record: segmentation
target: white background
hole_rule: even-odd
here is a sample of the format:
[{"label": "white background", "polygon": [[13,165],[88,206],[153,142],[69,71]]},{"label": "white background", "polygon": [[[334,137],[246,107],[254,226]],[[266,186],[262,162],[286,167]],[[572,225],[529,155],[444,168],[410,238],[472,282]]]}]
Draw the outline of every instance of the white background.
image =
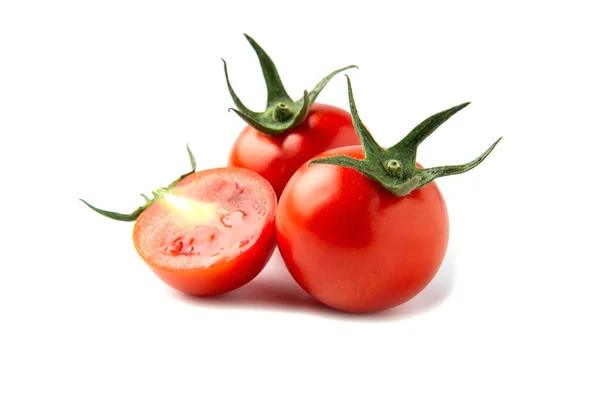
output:
[{"label": "white background", "polygon": [[[0,399],[238,399],[384,399],[459,398],[466,399],[599,398],[599,295],[597,162],[600,102],[597,13],[590,2],[439,2],[423,1],[411,6],[382,2],[270,2],[121,1],[3,1],[0,6],[0,172],[1,176],[0,363]],[[233,85],[250,108],[261,109],[266,96],[258,63],[242,32],[252,35],[275,60],[289,92],[295,99],[333,69],[356,62],[361,69],[350,72],[360,115],[382,145],[392,145],[425,117],[466,100],[474,103],[451,119],[422,145],[418,160],[426,166],[465,162],[477,156],[499,136],[505,138],[482,165],[465,175],[440,179],[451,217],[451,248],[437,278],[422,294],[403,306],[376,315],[354,316],[328,310],[308,298],[289,277],[277,252],[262,275],[242,289],[217,298],[193,299],[171,290],[156,278],[137,255],[131,241],[132,225],[98,217],[77,200],[82,197],[101,207],[127,212],[142,204],[138,194],[162,186],[189,169],[184,145],[189,142],[201,169],[224,165],[231,144],[244,123],[231,113],[220,57],[227,59]],[[347,108],[346,82],[341,75],[330,83],[318,100]]]}]

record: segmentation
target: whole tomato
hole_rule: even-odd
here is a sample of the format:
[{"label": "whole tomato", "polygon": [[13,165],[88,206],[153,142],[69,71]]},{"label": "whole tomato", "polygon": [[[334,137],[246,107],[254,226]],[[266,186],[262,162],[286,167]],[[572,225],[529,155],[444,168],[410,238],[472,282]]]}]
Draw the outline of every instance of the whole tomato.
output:
[{"label": "whole tomato", "polygon": [[415,160],[417,146],[449,117],[467,105],[463,104],[428,118],[400,142],[389,149],[381,148],[362,124],[355,108],[350,83],[348,79],[351,110],[363,145],[340,148],[323,153],[301,167],[292,177],[281,196],[276,219],[277,242],[283,259],[290,273],[300,286],[319,301],[334,308],[350,312],[373,312],[387,309],[407,301],[423,290],[433,278],[441,265],[447,248],[449,232],[447,209],[442,194],[433,180],[438,177],[466,172],[482,162],[498,142],[472,162],[462,165],[423,169]]},{"label": "whole tomato", "polygon": [[239,110],[233,109],[248,125],[242,131],[233,144],[229,157],[229,165],[249,169],[258,173],[270,182],[278,196],[295,171],[305,162],[316,155],[333,148],[360,144],[359,139],[353,127],[351,115],[346,111],[330,105],[314,103],[320,92],[334,75],[353,66],[349,66],[335,71],[324,78],[311,92],[305,91],[301,99],[294,102],[289,96],[284,88],[274,63],[261,47],[251,37],[245,35],[259,58],[268,91],[266,111],[258,112],[247,109],[236,95],[229,81],[226,63],[224,65],[227,84],[233,100]]},{"label": "whole tomato", "polygon": [[[443,260],[448,242],[448,217],[444,200],[437,186],[433,183],[399,198],[379,184],[354,169],[325,165],[311,165],[305,164],[293,177],[281,198],[276,221],[278,245],[288,270],[301,287],[321,302],[341,310],[356,312],[367,312],[385,309],[402,303],[416,295],[432,280]],[[327,157],[344,155],[358,159],[364,159],[364,152],[359,145],[327,151],[318,157]]]}]

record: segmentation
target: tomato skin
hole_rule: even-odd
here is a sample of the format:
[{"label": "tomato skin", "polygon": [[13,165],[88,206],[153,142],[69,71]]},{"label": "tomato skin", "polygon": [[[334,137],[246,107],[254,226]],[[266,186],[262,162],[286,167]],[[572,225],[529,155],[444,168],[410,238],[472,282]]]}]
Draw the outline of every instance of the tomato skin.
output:
[{"label": "tomato skin", "polygon": [[228,165],[249,169],[258,173],[270,182],[279,197],[288,181],[297,169],[309,159],[327,150],[350,145],[356,145],[360,143],[352,123],[351,115],[346,111],[330,105],[313,103],[305,120],[298,126],[282,134],[273,136],[266,135],[248,125],[244,128],[234,143],[230,153]]},{"label": "tomato skin", "polygon": [[[259,202],[264,209],[265,217],[263,223],[260,227],[256,241],[234,258],[230,258],[212,265],[206,268],[177,268],[172,266],[176,261],[163,254],[158,254],[156,247],[157,242],[148,236],[159,236],[161,232],[155,233],[156,225],[155,221],[162,218],[165,206],[158,202],[153,204],[144,211],[136,221],[133,233],[133,239],[135,247],[138,253],[154,273],[164,282],[173,288],[187,294],[199,296],[218,295],[238,288],[249,282],[260,273],[270,258],[275,248],[275,217],[277,198],[270,184],[259,175],[249,170],[228,167],[197,172],[185,178],[173,188],[172,193],[177,194],[184,194],[193,192],[195,183],[200,182],[209,175],[220,174],[232,178],[244,176],[258,188],[256,192],[260,194]],[[213,192],[217,193],[222,189],[216,188]]]},{"label": "tomato skin", "polygon": [[[290,273],[300,286],[319,301],[334,308],[349,312],[374,312],[391,308],[407,301],[423,290],[433,278],[442,263],[447,247],[449,235],[448,217],[445,202],[436,184],[432,183],[403,197],[397,197],[375,182],[355,170],[331,165],[315,164],[308,167],[307,163],[300,168],[289,182],[280,199],[276,223],[277,242],[283,259]],[[326,152],[318,157],[345,154],[358,159],[364,158],[361,146],[351,146]]]}]

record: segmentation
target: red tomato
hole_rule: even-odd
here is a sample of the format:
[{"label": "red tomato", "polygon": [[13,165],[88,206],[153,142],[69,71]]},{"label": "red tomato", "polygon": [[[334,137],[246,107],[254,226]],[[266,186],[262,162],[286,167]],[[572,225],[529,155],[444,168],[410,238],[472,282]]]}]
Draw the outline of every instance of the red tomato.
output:
[{"label": "red tomato", "polygon": [[269,183],[253,171],[234,168],[220,168],[193,173],[178,183],[165,195],[147,208],[136,220],[133,236],[135,246],[139,254],[157,276],[170,286],[182,292],[194,295],[215,295],[236,289],[253,279],[263,268],[269,259],[275,247],[274,224],[277,199]]},{"label": "red tomato", "polygon": [[301,124],[282,134],[272,136],[264,134],[250,126],[246,127],[237,138],[232,148],[229,158],[229,165],[249,169],[258,173],[270,182],[279,197],[286,184],[293,174],[303,163],[315,156],[327,150],[339,147],[359,144],[360,142],[355,132],[350,114],[342,109],[329,105],[315,103],[311,107],[307,117]]},{"label": "red tomato", "polygon": [[[444,200],[436,184],[431,183],[404,196],[395,195],[354,169],[322,164],[305,164],[294,175],[281,196],[276,223],[277,242],[283,259],[293,278],[311,295],[326,305],[349,312],[370,312],[388,309],[407,301],[424,289],[438,271],[446,252],[449,234],[448,216]],[[361,146],[352,146],[326,152],[320,156],[346,155],[358,159],[365,158]]]}]

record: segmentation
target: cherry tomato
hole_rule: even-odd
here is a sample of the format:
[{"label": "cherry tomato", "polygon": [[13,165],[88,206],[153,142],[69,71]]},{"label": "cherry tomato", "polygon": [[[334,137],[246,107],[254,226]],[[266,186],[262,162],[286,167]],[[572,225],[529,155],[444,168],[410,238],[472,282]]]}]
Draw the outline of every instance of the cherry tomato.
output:
[{"label": "cherry tomato", "polygon": [[158,200],[152,204],[137,218],[134,228],[133,238],[136,250],[157,276],[170,286],[182,292],[194,295],[214,295],[233,290],[249,282],[263,269],[275,248],[274,223],[277,198],[268,182],[252,171],[234,168],[220,168],[193,173],[186,177]]},{"label": "cherry tomato", "polygon": [[246,107],[234,90],[229,79],[227,65],[223,59],[224,69],[228,90],[237,109],[230,108],[248,124],[239,135],[234,143],[229,156],[229,165],[249,169],[258,173],[270,182],[278,197],[293,174],[302,164],[321,152],[338,147],[360,144],[360,141],[354,129],[351,115],[342,109],[329,105],[314,103],[318,96],[331,79],[340,72],[357,67],[353,64],[336,70],[323,78],[311,91],[305,90],[302,97],[295,101],[288,95],[273,61],[261,46],[250,36],[244,35],[255,51],[260,63],[267,90],[267,102],[265,111],[253,111]]},{"label": "cherry tomato", "polygon": [[[390,308],[407,301],[420,292],[433,278],[441,265],[447,248],[449,229],[446,205],[437,185],[433,182],[404,196],[396,196],[378,183],[353,169],[324,164],[312,164],[309,168],[308,163],[300,168],[292,178],[281,196],[276,223],[277,242],[283,259],[292,276],[304,290],[323,303],[337,309],[352,312],[372,312]],[[318,157],[346,155],[356,159],[365,158],[361,146],[350,146],[326,152]]]},{"label": "cherry tomato", "polygon": [[279,135],[266,135],[249,125],[244,128],[232,147],[229,158],[229,165],[249,169],[258,173],[270,182],[279,197],[289,179],[302,164],[316,155],[333,148],[359,144],[360,142],[355,132],[350,114],[342,109],[329,105],[315,103],[310,109],[307,117],[301,124]]}]

